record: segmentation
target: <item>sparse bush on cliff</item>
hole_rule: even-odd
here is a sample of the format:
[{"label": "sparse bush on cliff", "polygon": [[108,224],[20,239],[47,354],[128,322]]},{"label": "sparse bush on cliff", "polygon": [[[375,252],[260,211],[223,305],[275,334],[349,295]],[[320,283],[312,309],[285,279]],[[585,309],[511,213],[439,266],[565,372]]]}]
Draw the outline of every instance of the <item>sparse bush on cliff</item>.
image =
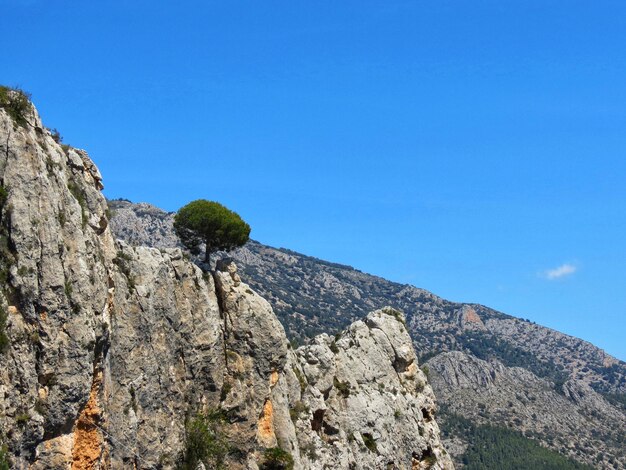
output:
[{"label": "sparse bush on cliff", "polygon": [[53,129],[49,129],[51,136],[56,143],[60,144],[63,142],[63,138],[60,133],[56,128],[51,128]]},{"label": "sparse bush on cliff", "polygon": [[344,382],[340,381],[337,377],[333,377],[333,385],[338,391],[341,395],[342,397],[347,398],[350,396],[350,385],[348,381]]},{"label": "sparse bush on cliff", "polygon": [[11,88],[4,86],[0,86],[0,108],[5,110],[17,125],[22,126],[26,126],[28,123],[27,116],[32,110],[32,106],[30,102],[30,94],[29,94],[18,88]]},{"label": "sparse bush on cliff", "polygon": [[213,410],[205,413],[199,413],[194,417],[188,420],[186,424],[186,449],[181,462],[178,467],[181,470],[195,470],[201,461],[207,469],[215,469],[219,470],[225,468],[225,459],[229,451],[230,447],[222,430],[223,420],[223,414],[218,410]]},{"label": "sparse bush on cliff", "polygon": [[278,447],[274,447],[265,450],[262,463],[261,461],[260,470],[292,470],[294,465],[293,457],[289,453]]},{"label": "sparse bush on cliff", "polygon": [[368,433],[364,433],[363,432],[362,437],[364,444],[370,452],[377,453],[378,453],[377,445],[375,440],[372,435],[372,434]]},{"label": "sparse bush on cliff", "polygon": [[69,191],[79,204],[81,209],[82,226],[84,230],[88,222],[88,211],[87,204],[85,196],[83,189],[76,184],[71,180],[67,185]]},{"label": "sparse bush on cliff", "polygon": [[201,244],[205,243],[205,262],[209,263],[211,253],[220,250],[228,251],[232,249],[243,245],[249,240],[250,226],[242,220],[240,216],[217,202],[204,200],[195,200],[181,208],[175,216],[174,227],[183,244],[194,254],[199,253]]},{"label": "sparse bush on cliff", "polygon": [[303,413],[307,413],[307,416],[310,410],[308,406],[303,402],[299,400],[294,404],[294,407],[289,410],[291,419],[295,423]]}]

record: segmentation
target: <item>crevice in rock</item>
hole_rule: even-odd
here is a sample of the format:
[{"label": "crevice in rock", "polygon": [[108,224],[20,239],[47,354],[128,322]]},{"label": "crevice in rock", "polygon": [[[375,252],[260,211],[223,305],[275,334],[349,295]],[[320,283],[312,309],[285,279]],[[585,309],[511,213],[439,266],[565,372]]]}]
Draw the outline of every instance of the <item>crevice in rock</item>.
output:
[{"label": "crevice in rock", "polygon": [[426,449],[420,452],[413,452],[412,455],[413,463],[412,465],[413,469],[429,469],[433,467],[437,461],[437,458],[430,444]]},{"label": "crevice in rock", "polygon": [[311,421],[311,429],[316,432],[320,433],[322,429],[324,415],[326,410],[324,409],[318,409],[313,412],[313,418]]},{"label": "crevice in rock", "polygon": [[11,131],[9,130],[7,134],[7,137],[5,145],[5,150],[6,158],[8,161],[9,155],[9,143],[11,135]]},{"label": "crevice in rock", "polygon": [[[225,302],[224,298],[225,294],[215,271],[208,271],[209,275],[213,278],[213,281],[218,307],[220,317],[223,321],[221,328],[224,360],[225,368],[225,373],[227,373],[229,369],[228,365],[229,365],[227,350],[228,325],[228,320],[226,312]],[[209,288],[208,284],[206,288]]]},{"label": "crevice in rock", "polygon": [[328,422],[323,420],[322,423],[322,429],[325,435],[329,436],[333,436],[339,434],[339,429],[333,426],[329,423]]}]

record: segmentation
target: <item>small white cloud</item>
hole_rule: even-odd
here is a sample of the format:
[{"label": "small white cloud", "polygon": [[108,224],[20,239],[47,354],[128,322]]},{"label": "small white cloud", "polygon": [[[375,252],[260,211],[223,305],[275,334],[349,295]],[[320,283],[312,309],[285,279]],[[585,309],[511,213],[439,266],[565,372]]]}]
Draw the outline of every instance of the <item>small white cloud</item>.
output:
[{"label": "small white cloud", "polygon": [[543,277],[549,280],[556,280],[574,274],[577,270],[577,266],[567,263],[564,264],[553,269],[549,269],[543,273]]}]

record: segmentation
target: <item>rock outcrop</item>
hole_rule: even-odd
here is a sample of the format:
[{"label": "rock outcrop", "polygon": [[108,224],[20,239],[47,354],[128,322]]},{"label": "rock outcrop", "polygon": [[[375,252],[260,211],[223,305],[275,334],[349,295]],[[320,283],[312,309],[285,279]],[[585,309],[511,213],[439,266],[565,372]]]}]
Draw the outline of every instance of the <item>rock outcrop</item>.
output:
[{"label": "rock outcrop", "polygon": [[306,450],[303,460],[312,468],[450,468],[450,458],[438,442],[439,430],[434,418],[436,410],[433,393],[424,374],[419,368],[401,313],[390,308],[385,308],[369,314],[365,319],[354,323],[334,339],[324,334],[317,337],[310,345],[299,348],[296,353],[308,385],[304,389],[301,405],[296,404],[295,410],[304,407],[304,413],[297,413],[296,420],[301,447]]},{"label": "rock outcrop", "polygon": [[20,124],[0,108],[0,242],[0,296],[2,348],[0,355],[0,441],[7,446],[0,459],[10,459],[14,468],[47,469],[172,468],[199,455],[193,436],[212,440],[200,457],[209,469],[213,462],[222,462],[227,468],[255,469],[269,467],[273,459],[282,459],[297,469],[347,468],[362,469],[453,468],[440,442],[433,393],[420,369],[400,312],[382,309],[351,325],[336,341],[324,335],[294,352],[269,303],[242,281],[233,263],[222,263],[210,274],[186,259],[180,249],[135,246],[113,239],[100,174],[85,152],[61,145],[43,125],[33,108]]}]

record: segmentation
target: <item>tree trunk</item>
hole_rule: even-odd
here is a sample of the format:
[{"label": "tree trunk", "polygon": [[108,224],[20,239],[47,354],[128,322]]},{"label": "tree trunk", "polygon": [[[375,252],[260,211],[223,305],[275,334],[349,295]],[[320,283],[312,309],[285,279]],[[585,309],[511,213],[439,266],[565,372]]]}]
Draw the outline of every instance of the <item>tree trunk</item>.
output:
[{"label": "tree trunk", "polygon": [[210,265],[210,259],[211,251],[212,251],[210,246],[207,242],[206,246],[205,255],[205,263],[209,265]]}]

